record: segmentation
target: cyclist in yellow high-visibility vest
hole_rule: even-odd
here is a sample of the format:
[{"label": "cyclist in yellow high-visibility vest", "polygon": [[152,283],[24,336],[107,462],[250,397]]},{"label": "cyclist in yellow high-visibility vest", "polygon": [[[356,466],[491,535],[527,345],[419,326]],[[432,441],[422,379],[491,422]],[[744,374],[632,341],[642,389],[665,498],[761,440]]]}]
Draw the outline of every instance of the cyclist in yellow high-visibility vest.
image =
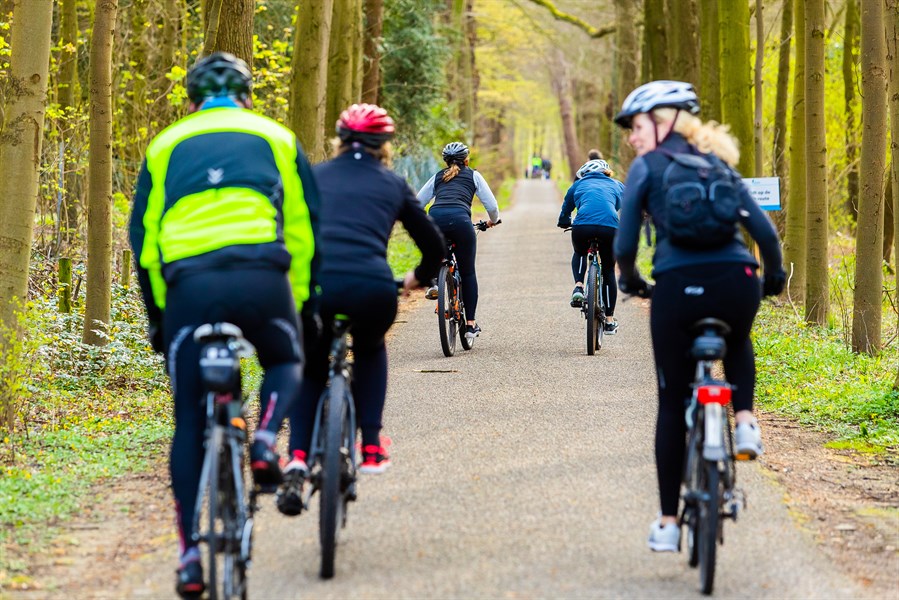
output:
[{"label": "cyclist in yellow high-visibility vest", "polygon": [[302,308],[316,279],[315,234],[319,196],[307,161],[292,131],[272,120],[250,111],[252,78],[245,62],[227,53],[215,53],[199,61],[186,76],[191,114],[169,126],[151,141],[137,182],[130,225],[131,241],[138,264],[138,277],[149,320],[152,348],[165,354],[174,392],[175,424],[170,466],[179,527],[181,557],[176,590],[184,597],[198,597],[205,589],[196,543],[190,539],[204,453],[203,440],[206,414],[201,402],[203,390],[199,370],[199,349],[191,334],[202,323],[227,321],[236,324],[256,348],[264,373],[260,395],[261,414],[250,455],[255,483],[271,489],[283,479],[274,447],[276,435],[301,382],[303,356],[297,311]]}]

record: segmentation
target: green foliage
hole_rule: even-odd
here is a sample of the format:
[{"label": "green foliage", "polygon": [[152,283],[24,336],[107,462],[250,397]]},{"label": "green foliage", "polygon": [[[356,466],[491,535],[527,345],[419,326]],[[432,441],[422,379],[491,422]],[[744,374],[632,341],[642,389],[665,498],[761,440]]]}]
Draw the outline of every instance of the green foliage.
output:
[{"label": "green foliage", "polygon": [[895,345],[876,357],[851,353],[836,333],[807,325],[804,321],[785,308],[776,309],[769,302],[764,302],[757,319],[753,337],[757,366],[756,399],[763,409],[784,414],[801,422],[834,434],[842,441],[859,442],[888,450],[894,457],[899,449],[899,392],[892,389],[896,361],[899,355]]},{"label": "green foliage", "polygon": [[382,71],[383,69],[382,103],[399,123],[396,142],[400,152],[405,145],[432,147],[441,146],[449,139],[462,128],[452,120],[445,100],[446,84],[444,65],[451,55],[446,35],[435,23],[435,18],[444,8],[445,3],[438,0],[386,0],[384,7]]}]

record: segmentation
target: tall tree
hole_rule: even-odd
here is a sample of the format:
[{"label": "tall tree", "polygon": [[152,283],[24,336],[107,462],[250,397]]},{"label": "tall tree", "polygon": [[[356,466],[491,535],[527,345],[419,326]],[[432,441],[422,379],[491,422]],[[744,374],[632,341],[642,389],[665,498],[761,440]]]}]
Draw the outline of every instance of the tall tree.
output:
[{"label": "tall tree", "polygon": [[91,38],[90,63],[90,133],[88,219],[88,247],[85,312],[82,338],[86,344],[103,345],[107,341],[101,333],[111,320],[112,223],[111,218],[112,196],[112,52],[118,0],[99,0],[96,7]]},{"label": "tall tree", "polygon": [[384,0],[365,0],[364,12],[365,16],[364,56],[363,71],[362,101],[371,104],[377,104],[379,100],[381,41],[383,21]]},{"label": "tall tree", "polygon": [[806,216],[807,238],[806,311],[806,321],[823,326],[827,325],[829,312],[829,292],[828,247],[829,221],[827,187],[827,162],[824,89],[825,67],[825,39],[826,33],[825,10],[825,0],[807,0],[805,19],[806,43],[805,85],[806,101],[806,142],[808,166],[807,173],[807,211]]},{"label": "tall tree", "polygon": [[363,62],[364,50],[363,52],[364,26],[363,0],[353,0],[353,11],[354,15],[352,23],[352,57],[351,82],[351,102],[357,103],[361,101],[362,93],[363,71]]},{"label": "tall tree", "polygon": [[[887,24],[887,63],[890,67],[888,100],[889,106],[891,139],[890,144],[891,164],[892,193],[894,200],[894,209],[893,214],[895,235],[899,238],[899,0],[887,0],[888,6],[885,20]],[[896,297],[899,298],[899,243],[895,243],[895,264],[897,272],[896,283]],[[894,389],[899,389],[899,368],[897,368],[897,377],[893,384]]]},{"label": "tall tree", "polygon": [[721,107],[720,56],[719,23],[718,8],[719,0],[700,0],[701,9],[700,26],[701,30],[700,63],[703,67],[700,71],[700,88],[702,92],[702,113],[704,118],[721,122]]},{"label": "tall tree", "polygon": [[880,350],[881,343],[882,304],[883,186],[886,164],[885,159],[887,110],[886,105],[887,69],[885,62],[886,55],[883,22],[883,2],[877,0],[863,3],[861,15],[862,136],[861,153],[860,191],[856,243],[856,263],[852,339],[853,351],[873,354]]},{"label": "tall tree", "polygon": [[352,30],[355,13],[354,8],[354,0],[334,0],[330,33],[328,61],[327,98],[325,121],[326,131],[331,132],[341,111],[352,103],[352,36],[346,34]]},{"label": "tall tree", "polygon": [[326,102],[327,98],[326,89],[328,74],[329,43],[333,9],[333,0],[300,0],[294,42],[291,73],[291,98],[290,125],[310,159],[314,162],[319,162],[325,158]]},{"label": "tall tree", "polygon": [[[16,16],[11,26],[9,80],[14,83],[14,91],[8,95],[0,147],[0,224],[0,334],[14,330],[17,326],[15,315],[18,303],[25,301],[28,289],[28,275],[39,181],[42,135],[47,98],[53,0],[17,0],[13,6]],[[14,400],[8,386],[13,383],[2,378],[0,382],[0,430],[9,430],[12,424]],[[0,360],[4,360],[10,355],[2,348],[4,335],[0,336]]]},{"label": "tall tree", "polygon": [[[636,86],[636,82],[639,54],[637,41],[635,35],[636,27],[633,14],[634,4],[628,0],[615,0],[617,55],[618,79],[616,104],[620,106],[624,99]],[[614,135],[619,136],[617,156],[617,163],[623,172],[627,171],[634,156],[633,150],[624,140],[621,129],[616,127]]]},{"label": "tall tree", "polygon": [[781,191],[784,192],[785,188],[783,184],[785,172],[785,154],[787,130],[786,128],[789,84],[790,74],[790,56],[792,23],[793,19],[793,0],[784,0],[782,8],[778,71],[773,138],[773,161],[774,175],[781,178]]},{"label": "tall tree", "polygon": [[763,115],[763,82],[762,71],[764,62],[765,38],[762,0],[756,0],[755,19],[756,23],[756,55],[754,75],[754,94],[755,104],[754,119],[755,177],[762,177],[764,173]]},{"label": "tall tree", "polygon": [[551,70],[551,76],[552,86],[558,100],[562,125],[565,150],[570,172],[575,173],[582,163],[583,159],[579,146],[576,133],[571,96],[571,83],[568,77],[569,68],[561,52],[557,52],[556,65]]},{"label": "tall tree", "polygon": [[734,136],[740,141],[741,147],[740,160],[737,169],[743,174],[750,177],[755,171],[755,158],[753,144],[753,120],[748,91],[752,85],[749,54],[749,27],[750,17],[748,0],[727,0],[719,4],[719,15],[721,50],[721,72],[722,120],[729,125]]},{"label": "tall tree", "polygon": [[666,4],[665,0],[644,0],[644,16],[646,45],[649,55],[651,78],[655,80],[670,79],[668,60],[667,23],[665,12]]},{"label": "tall tree", "polygon": [[255,12],[255,0],[206,0],[206,9],[204,13],[205,36],[203,54],[207,55],[217,51],[223,51],[228,52],[244,60],[251,68],[253,63],[253,27]]},{"label": "tall tree", "polygon": [[858,133],[855,114],[856,94],[857,81],[855,75],[855,68],[858,56],[858,40],[859,12],[857,0],[846,0],[842,67],[845,110],[845,134],[847,169],[846,183],[847,187],[846,209],[853,219],[857,219],[858,210],[859,176],[857,137]]},{"label": "tall tree", "polygon": [[699,86],[700,32],[699,12],[695,0],[675,0],[668,3],[670,30],[669,44],[670,68],[670,73],[673,79],[689,82]]},{"label": "tall tree", "polygon": [[[79,34],[77,18],[77,0],[60,0],[60,45],[61,49],[59,71],[57,82],[57,100],[63,113],[71,116],[76,104],[78,81],[78,40]],[[69,159],[72,154],[66,150],[67,141],[64,137],[62,141],[63,169],[65,173],[63,195],[65,219],[66,240],[69,241],[74,238],[78,228],[78,199],[75,188],[76,184],[75,174]]]},{"label": "tall tree", "polygon": [[785,261],[790,279],[789,293],[791,297],[801,300],[805,297],[807,255],[806,242],[806,178],[807,162],[806,149],[805,56],[805,0],[793,0],[794,6],[795,50],[795,70],[790,131],[790,176],[789,195],[786,210],[786,228],[784,246]]}]

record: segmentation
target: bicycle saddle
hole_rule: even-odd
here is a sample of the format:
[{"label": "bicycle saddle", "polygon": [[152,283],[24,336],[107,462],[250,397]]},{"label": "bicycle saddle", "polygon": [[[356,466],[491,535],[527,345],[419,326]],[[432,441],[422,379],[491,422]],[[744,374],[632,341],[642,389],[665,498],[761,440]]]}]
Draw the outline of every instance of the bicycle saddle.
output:
[{"label": "bicycle saddle", "polygon": [[696,322],[691,328],[696,336],[691,349],[691,356],[696,360],[716,360],[723,359],[726,353],[726,342],[723,337],[730,332],[730,326],[718,319],[707,318]]}]

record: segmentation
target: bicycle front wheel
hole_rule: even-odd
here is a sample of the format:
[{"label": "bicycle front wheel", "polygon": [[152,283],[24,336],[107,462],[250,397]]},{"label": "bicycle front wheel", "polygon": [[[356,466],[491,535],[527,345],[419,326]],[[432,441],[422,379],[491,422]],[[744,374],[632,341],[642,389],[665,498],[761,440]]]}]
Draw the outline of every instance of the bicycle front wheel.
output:
[{"label": "bicycle front wheel", "polygon": [[320,574],[321,578],[328,579],[333,577],[338,533],[338,527],[342,524],[345,505],[341,485],[341,469],[344,459],[342,446],[347,429],[347,414],[348,408],[346,382],[341,376],[336,376],[331,379],[326,399],[325,422],[322,429],[325,433],[323,449],[320,489],[320,539],[322,552]]},{"label": "bicycle front wheel", "polygon": [[438,278],[438,304],[437,308],[440,339],[443,352],[446,357],[452,357],[455,351],[458,327],[456,312],[460,309],[457,305],[459,300],[455,283],[454,275],[450,270],[449,265],[443,265],[440,270]]},{"label": "bicycle front wheel", "polygon": [[587,355],[594,355],[596,350],[600,349],[602,344],[603,329],[601,321],[601,309],[599,296],[598,281],[599,276],[597,264],[593,260],[589,266],[586,279],[586,297],[584,313],[585,314],[587,329]]},{"label": "bicycle front wheel", "polygon": [[703,497],[700,501],[698,514],[699,520],[698,547],[701,592],[706,595],[710,595],[713,591],[716,562],[716,554],[720,523],[720,474],[717,462],[704,460],[703,470],[705,482]]}]

